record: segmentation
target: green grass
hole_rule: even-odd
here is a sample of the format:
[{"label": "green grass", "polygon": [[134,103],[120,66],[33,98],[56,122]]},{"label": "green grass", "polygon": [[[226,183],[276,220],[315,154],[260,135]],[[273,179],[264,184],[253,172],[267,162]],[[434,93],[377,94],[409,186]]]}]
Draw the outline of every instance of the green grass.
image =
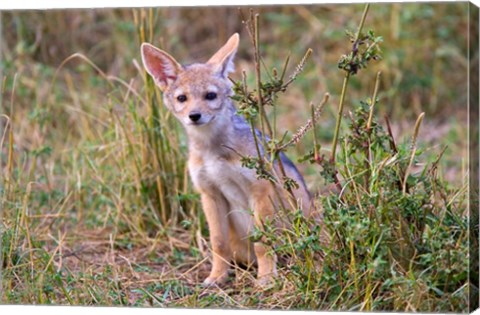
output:
[{"label": "green grass", "polygon": [[[328,165],[344,73],[337,66],[340,56],[352,49],[344,30],[356,31],[363,5],[260,7],[260,43],[262,82],[267,82],[274,66],[279,73],[290,54],[287,75],[291,75],[309,47],[314,49],[302,72],[267,112],[278,137],[288,130],[288,138],[311,117],[310,101],[318,105],[326,91],[331,95],[313,131],[308,131],[297,145],[288,147],[288,154],[297,164],[324,211],[325,226],[291,213],[292,229],[258,231],[271,240],[279,257],[279,280],[267,291],[254,286],[255,271],[234,267],[229,283],[220,289],[205,289],[198,285],[208,274],[210,268],[208,234],[198,195],[193,191],[186,168],[187,140],[183,130],[162,104],[161,95],[140,66],[139,46],[144,40],[158,45],[182,61],[204,60],[234,31],[242,32],[235,80],[241,79],[241,70],[246,69],[248,91],[256,91],[253,49],[236,8],[3,12],[2,79],[2,129],[0,134],[2,283],[1,302],[11,304],[37,304],[288,309],[456,312],[465,311],[468,300],[467,184],[466,93],[466,3],[372,5],[364,27],[383,37],[381,61],[370,63],[349,81],[335,164]],[[377,70],[382,72],[371,132],[366,126]],[[329,194],[334,170],[344,191]],[[414,138],[414,125],[421,111],[426,113],[418,133]],[[384,116],[389,116],[396,150],[391,148],[391,139]],[[322,163],[314,158],[314,140],[320,147],[317,157],[326,156]],[[329,233],[331,243],[318,243],[321,233]],[[446,144],[448,149],[436,161]]]}]

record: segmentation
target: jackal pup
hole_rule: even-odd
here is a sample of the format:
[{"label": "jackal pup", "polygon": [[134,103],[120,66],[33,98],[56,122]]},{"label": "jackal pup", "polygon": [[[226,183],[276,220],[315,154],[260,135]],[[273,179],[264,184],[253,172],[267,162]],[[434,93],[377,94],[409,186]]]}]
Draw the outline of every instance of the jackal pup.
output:
[{"label": "jackal pup", "polygon": [[[205,63],[199,63],[183,66],[167,53],[147,43],[143,43],[141,47],[142,58],[145,69],[152,77],[163,93],[164,104],[184,126],[189,138],[189,156],[188,165],[191,178],[195,188],[201,195],[202,206],[208,223],[213,254],[212,268],[210,274],[204,281],[204,285],[220,284],[226,280],[231,260],[245,264],[258,263],[258,280],[261,284],[270,281],[276,274],[276,257],[262,241],[251,244],[249,237],[255,226],[261,228],[266,219],[272,219],[280,196],[286,196],[281,187],[276,187],[266,180],[256,178],[255,170],[242,167],[239,156],[257,156],[257,151],[250,127],[243,117],[239,116],[231,99],[232,91],[228,75],[234,68],[233,60],[239,44],[239,35],[235,34]],[[294,179],[300,186],[294,191],[298,205],[302,206],[304,214],[308,214],[311,206],[311,200],[302,177],[292,162],[282,154],[281,159],[287,176]],[[253,209],[253,217],[249,211]],[[275,193],[275,189],[281,193]]]}]

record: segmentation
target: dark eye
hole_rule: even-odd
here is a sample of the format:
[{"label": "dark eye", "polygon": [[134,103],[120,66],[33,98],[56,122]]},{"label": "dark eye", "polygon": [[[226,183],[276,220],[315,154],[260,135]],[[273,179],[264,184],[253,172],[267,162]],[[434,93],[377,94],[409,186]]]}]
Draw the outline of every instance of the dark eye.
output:
[{"label": "dark eye", "polygon": [[208,100],[213,100],[217,98],[217,94],[214,92],[208,92],[205,97]]},{"label": "dark eye", "polygon": [[186,101],[187,99],[186,95],[179,95],[178,97],[177,95],[177,100],[182,103]]}]

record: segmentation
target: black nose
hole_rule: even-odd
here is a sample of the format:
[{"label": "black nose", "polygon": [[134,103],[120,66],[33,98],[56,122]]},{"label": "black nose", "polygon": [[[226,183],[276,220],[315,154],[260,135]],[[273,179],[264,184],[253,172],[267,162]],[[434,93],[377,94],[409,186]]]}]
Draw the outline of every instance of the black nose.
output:
[{"label": "black nose", "polygon": [[190,115],[189,113],[189,117],[193,122],[197,122],[201,117],[201,114],[199,113],[191,113]]}]

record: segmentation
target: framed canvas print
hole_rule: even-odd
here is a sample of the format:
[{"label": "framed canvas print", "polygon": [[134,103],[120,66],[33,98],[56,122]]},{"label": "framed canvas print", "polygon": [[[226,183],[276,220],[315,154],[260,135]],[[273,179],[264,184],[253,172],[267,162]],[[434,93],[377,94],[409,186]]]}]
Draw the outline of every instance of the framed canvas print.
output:
[{"label": "framed canvas print", "polygon": [[478,6],[468,2],[416,2],[408,3],[360,3],[182,6],[102,8],[8,9],[0,10],[0,101],[1,305],[103,306],[129,308],[227,309],[389,312],[466,313],[478,309],[478,63]]}]

